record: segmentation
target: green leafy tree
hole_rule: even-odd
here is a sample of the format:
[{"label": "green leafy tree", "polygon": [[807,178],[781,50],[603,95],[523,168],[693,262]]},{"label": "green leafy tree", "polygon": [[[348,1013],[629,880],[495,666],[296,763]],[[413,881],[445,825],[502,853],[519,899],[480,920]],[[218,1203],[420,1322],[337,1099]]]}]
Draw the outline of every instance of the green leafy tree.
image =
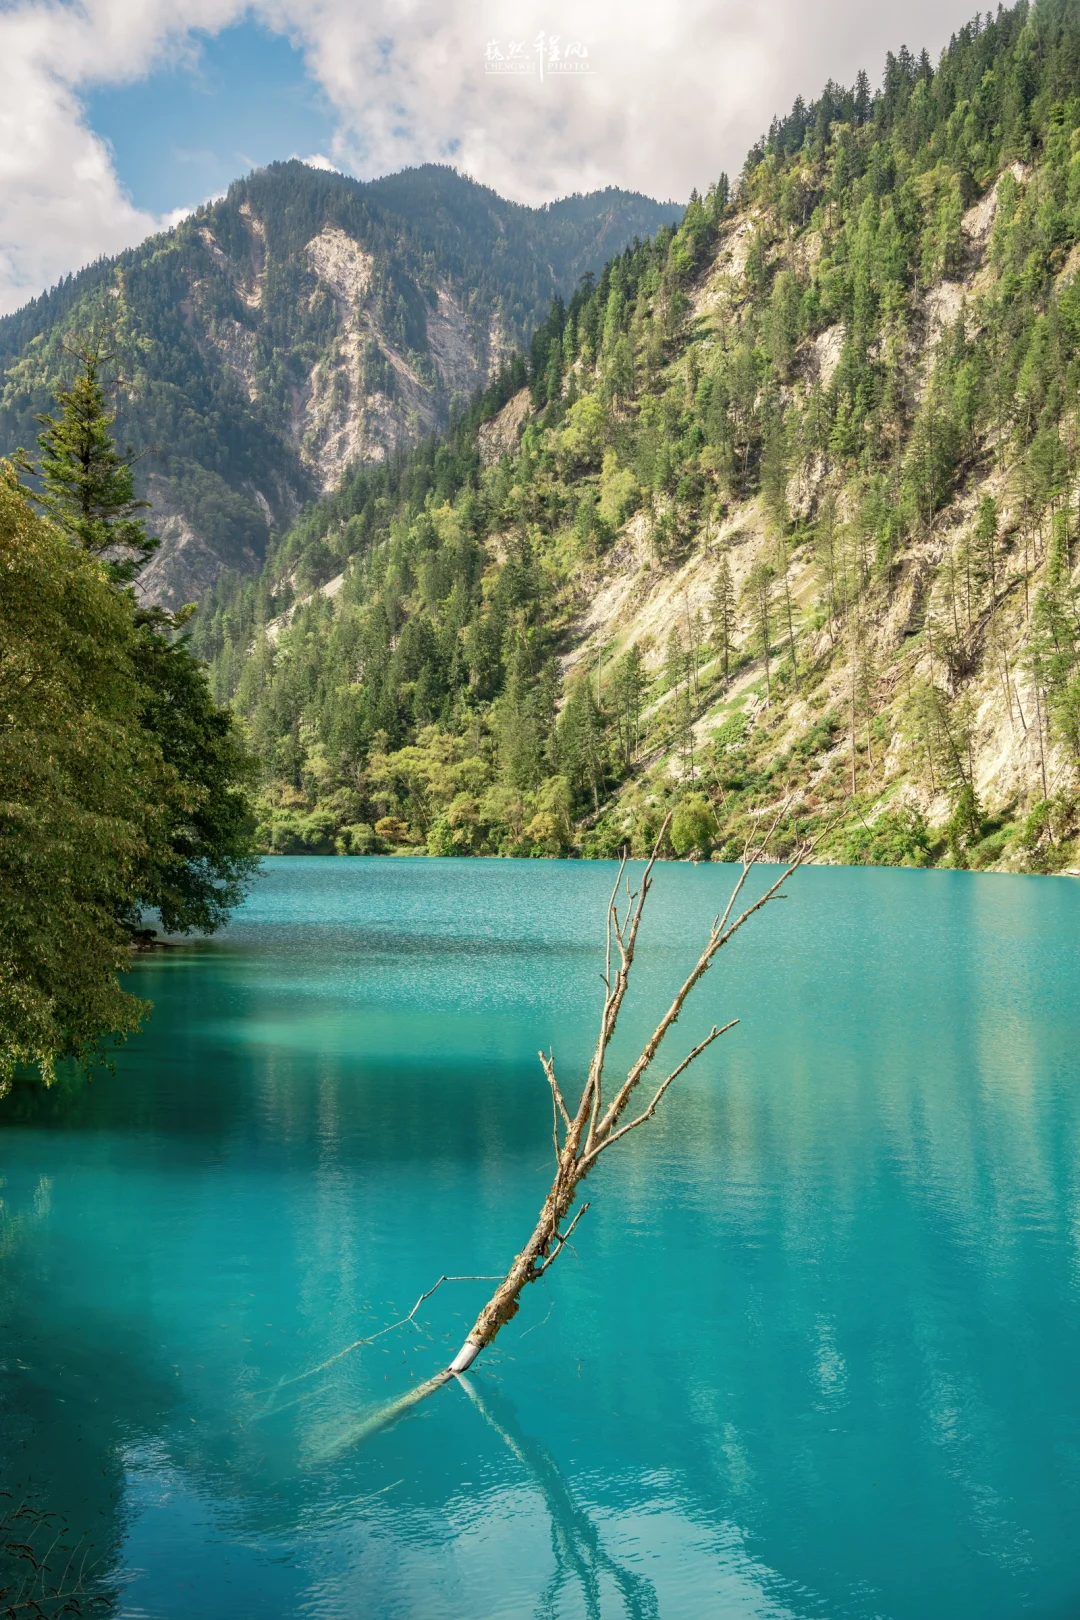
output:
[{"label": "green leafy tree", "polygon": [[688,793],[679,803],[673,813],[669,836],[673,850],[680,857],[694,850],[706,855],[717,835],[717,823],[712,807],[703,793]]},{"label": "green leafy tree", "polygon": [[[129,653],[142,690],[141,721],[163,768],[159,777],[160,808],[168,844],[150,849],[122,915],[134,926],[141,908],[156,909],[169,931],[213,931],[225,921],[257,863],[246,785],[253,771],[232,712],[213,702],[205,670],[182,635],[170,640],[188,615],[133,608],[134,641]],[[59,393],[57,415],[43,419],[40,502],[53,523],[80,550],[101,562],[110,580],[127,595],[131,578],[156,546],[138,513],[147,503],[134,501],[131,464],[116,452],[101,377],[104,358],[97,344],[79,350],[81,370],[72,388]]]},{"label": "green leafy tree", "polygon": [[32,1065],[48,1083],[58,1060],[69,1056],[88,1062],[108,1035],[121,1036],[135,1029],[148,1009],[121,988],[116,975],[129,963],[130,936],[121,925],[149,863],[164,850],[161,758],[142,722],[143,697],[133,657],[137,637],[130,600],[109,587],[97,562],[31,511],[10,467],[0,474],[0,864],[0,1091],[7,1087],[18,1064]]},{"label": "green leafy tree", "polygon": [[138,906],[156,910],[166,931],[212,933],[227,921],[230,911],[239,903],[258,861],[253,845],[253,820],[247,789],[254,769],[232,712],[212,699],[205,669],[183,640],[170,642],[154,626],[139,625],[131,659],[142,689],[142,722],[160,752],[164,768],[160,810],[167,842],[143,867],[135,903],[128,910],[128,921],[135,924]]}]

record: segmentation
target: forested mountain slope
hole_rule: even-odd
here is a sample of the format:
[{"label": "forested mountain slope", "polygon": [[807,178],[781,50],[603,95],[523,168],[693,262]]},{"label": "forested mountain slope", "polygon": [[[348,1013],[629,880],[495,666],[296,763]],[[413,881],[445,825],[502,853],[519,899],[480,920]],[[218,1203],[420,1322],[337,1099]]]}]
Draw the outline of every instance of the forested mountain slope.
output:
[{"label": "forested mountain slope", "polygon": [[933,65],[904,51],[889,56],[881,89],[828,87],[817,101],[797,105],[750,154],[734,198],[722,178],[675,229],[623,254],[550,314],[521,361],[449,435],[394,466],[356,476],[284,538],[258,582],[222,581],[200,616],[198,635],[222,693],[234,696],[265,764],[262,835],[267,848],[596,854],[645,849],[670,806],[674,852],[735,852],[779,818],[775,850],[818,827],[824,858],[1059,869],[1075,858],[1080,717],[1080,627],[1077,614],[1080,322],[1080,9],[1074,0],[1042,0],[972,22]]},{"label": "forested mountain slope", "polygon": [[682,210],[614,189],[531,209],[515,204],[445,167],[427,166],[366,184],[293,161],[255,172],[171,232],[82,272],[0,322],[0,454],[34,444],[37,422],[74,364],[66,348],[107,320],[121,380],[119,430],[144,457],[138,473],[163,544],[141,583],[145,596],[174,607],[206,590],[224,564],[242,571],[260,566],[271,533],[286,528],[305,502],[335,486],[353,461],[376,461],[448,420],[454,400],[469,398],[544,315],[554,293],[569,293],[581,275]]}]

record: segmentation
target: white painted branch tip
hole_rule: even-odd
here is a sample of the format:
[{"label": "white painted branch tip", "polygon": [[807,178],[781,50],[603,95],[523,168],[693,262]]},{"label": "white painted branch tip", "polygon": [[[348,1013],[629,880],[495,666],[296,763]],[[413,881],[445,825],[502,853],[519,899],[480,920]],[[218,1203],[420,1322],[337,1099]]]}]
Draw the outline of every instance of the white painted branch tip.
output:
[{"label": "white painted branch tip", "polygon": [[451,1363],[448,1370],[452,1374],[459,1374],[467,1371],[479,1354],[481,1347],[475,1343],[471,1339],[467,1339]]}]

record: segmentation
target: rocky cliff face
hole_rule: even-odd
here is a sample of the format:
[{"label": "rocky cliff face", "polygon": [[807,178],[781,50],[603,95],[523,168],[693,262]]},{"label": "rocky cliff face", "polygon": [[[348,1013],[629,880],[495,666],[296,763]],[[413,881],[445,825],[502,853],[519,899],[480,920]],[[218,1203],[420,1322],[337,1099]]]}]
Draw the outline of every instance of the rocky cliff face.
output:
[{"label": "rocky cliff face", "polygon": [[671,851],[737,855],[763,841],[778,855],[812,832],[819,858],[1069,871],[1080,859],[1080,105],[1066,97],[1080,54],[1076,9],[1048,2],[1033,21],[1024,5],[961,31],[940,60],[890,58],[881,92],[828,86],[817,104],[798,103],[750,156],[734,199],[725,180],[691,203],[679,227],[618,258],[537,329],[525,363],[437,448],[411,457],[395,482],[354,484],[295,525],[257,589],[219,592],[196,631],[223,695],[235,695],[265,758],[267,847],[356,849],[403,838],[434,853],[644,853],[671,810]]},{"label": "rocky cliff face", "polygon": [[[690,514],[672,489],[632,516],[574,582],[559,664],[565,691],[635,650],[652,686],[638,722],[646,747],[591,826],[631,839],[646,806],[689,792],[709,801],[718,823],[752,839],[758,819],[779,814],[811,828],[831,817],[837,832],[825,849],[853,858],[1059,869],[1077,854],[1079,741],[1072,705],[1080,659],[1075,435],[1076,339],[1068,311],[1079,290],[1080,248],[1066,244],[1047,258],[1039,294],[1023,307],[1008,265],[1008,233],[1044,214],[1056,183],[1045,167],[1012,161],[958,219],[950,273],[912,290],[892,338],[903,391],[889,514],[865,510],[871,451],[861,464],[800,432],[851,357],[852,326],[841,321],[794,340],[777,400],[786,420],[781,490],[738,489]],[[774,289],[782,276],[810,278],[824,251],[816,233],[792,236],[764,209],[751,209],[726,225],[686,292],[691,325],[666,378],[681,394],[737,347],[755,303],[747,272],[747,241],[767,242],[758,271]],[[729,570],[734,619],[726,676],[716,649],[717,578]],[[955,432],[956,384],[966,363],[968,387],[986,390],[965,443]],[[941,435],[939,468],[919,467],[936,449],[917,438],[921,423]],[[922,509],[911,488],[922,477],[941,479]],[[757,602],[765,592],[770,651],[765,660]],[[1042,401],[1044,442],[1040,451],[1031,394]],[[480,432],[508,450],[498,417]],[[1050,360],[1047,329],[1061,346]]]},{"label": "rocky cliff face", "polygon": [[323,494],[335,488],[350,463],[378,461],[413,442],[418,433],[430,432],[445,420],[447,402],[468,397],[487,382],[507,352],[495,309],[472,321],[447,286],[435,284],[423,315],[427,365],[409,359],[380,326],[371,296],[375,269],[374,257],[338,227],[331,227],[312,238],[304,251],[318,282],[311,296],[315,301],[329,292],[335,305],[335,334],[296,399],[289,425],[290,438]]},{"label": "rocky cliff face", "polygon": [[150,522],[163,544],[140,584],[145,597],[173,607],[200,596],[225,568],[245,574],[260,564],[271,533],[284,531],[306,501],[335,489],[347,466],[386,459],[447,422],[452,409],[490,379],[512,348],[523,341],[555,295],[618,246],[680,212],[631,194],[610,191],[540,211],[521,208],[447,170],[428,168],[366,185],[289,163],[255,174],[172,232],[70,281],[0,324],[0,454],[34,442],[36,413],[47,409],[70,364],[65,344],[105,327],[116,354],[118,427],[140,456],[141,490],[153,504]]}]

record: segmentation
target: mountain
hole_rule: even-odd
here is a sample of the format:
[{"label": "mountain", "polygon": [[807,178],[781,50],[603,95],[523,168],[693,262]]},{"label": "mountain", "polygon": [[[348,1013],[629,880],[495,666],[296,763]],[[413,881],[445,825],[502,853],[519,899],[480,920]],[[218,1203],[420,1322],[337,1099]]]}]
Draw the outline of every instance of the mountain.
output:
[{"label": "mountain", "polygon": [[120,379],[118,429],[140,456],[140,491],[153,503],[150,525],[164,541],[141,586],[146,597],[173,606],[202,594],[223,568],[257,570],[272,532],[281,532],[311,499],[334,488],[348,465],[385,459],[449,420],[452,409],[484,384],[545,314],[553,295],[564,295],[627,243],[680,216],[680,208],[612,188],[533,209],[517,205],[444,166],[426,166],[365,184],[293,161],[255,172],[173,230],[78,274],[0,322],[0,454],[35,443],[37,421],[72,364],[65,346],[106,321]]},{"label": "mountain", "polygon": [[671,229],[616,258],[539,327],[527,356],[440,443],[427,443],[400,465],[357,475],[281,540],[258,581],[222,580],[195,623],[220,693],[234,698],[264,763],[261,835],[267,849],[608,854],[645,851],[670,810],[669,850],[733,857],[767,837],[775,855],[814,833],[818,859],[1056,871],[1080,863],[1080,11],[1071,0],[1038,0],[961,29],[935,65],[904,50],[888,57],[881,88],[830,86],[774,124],[749,156],[734,197],[723,179]]}]

